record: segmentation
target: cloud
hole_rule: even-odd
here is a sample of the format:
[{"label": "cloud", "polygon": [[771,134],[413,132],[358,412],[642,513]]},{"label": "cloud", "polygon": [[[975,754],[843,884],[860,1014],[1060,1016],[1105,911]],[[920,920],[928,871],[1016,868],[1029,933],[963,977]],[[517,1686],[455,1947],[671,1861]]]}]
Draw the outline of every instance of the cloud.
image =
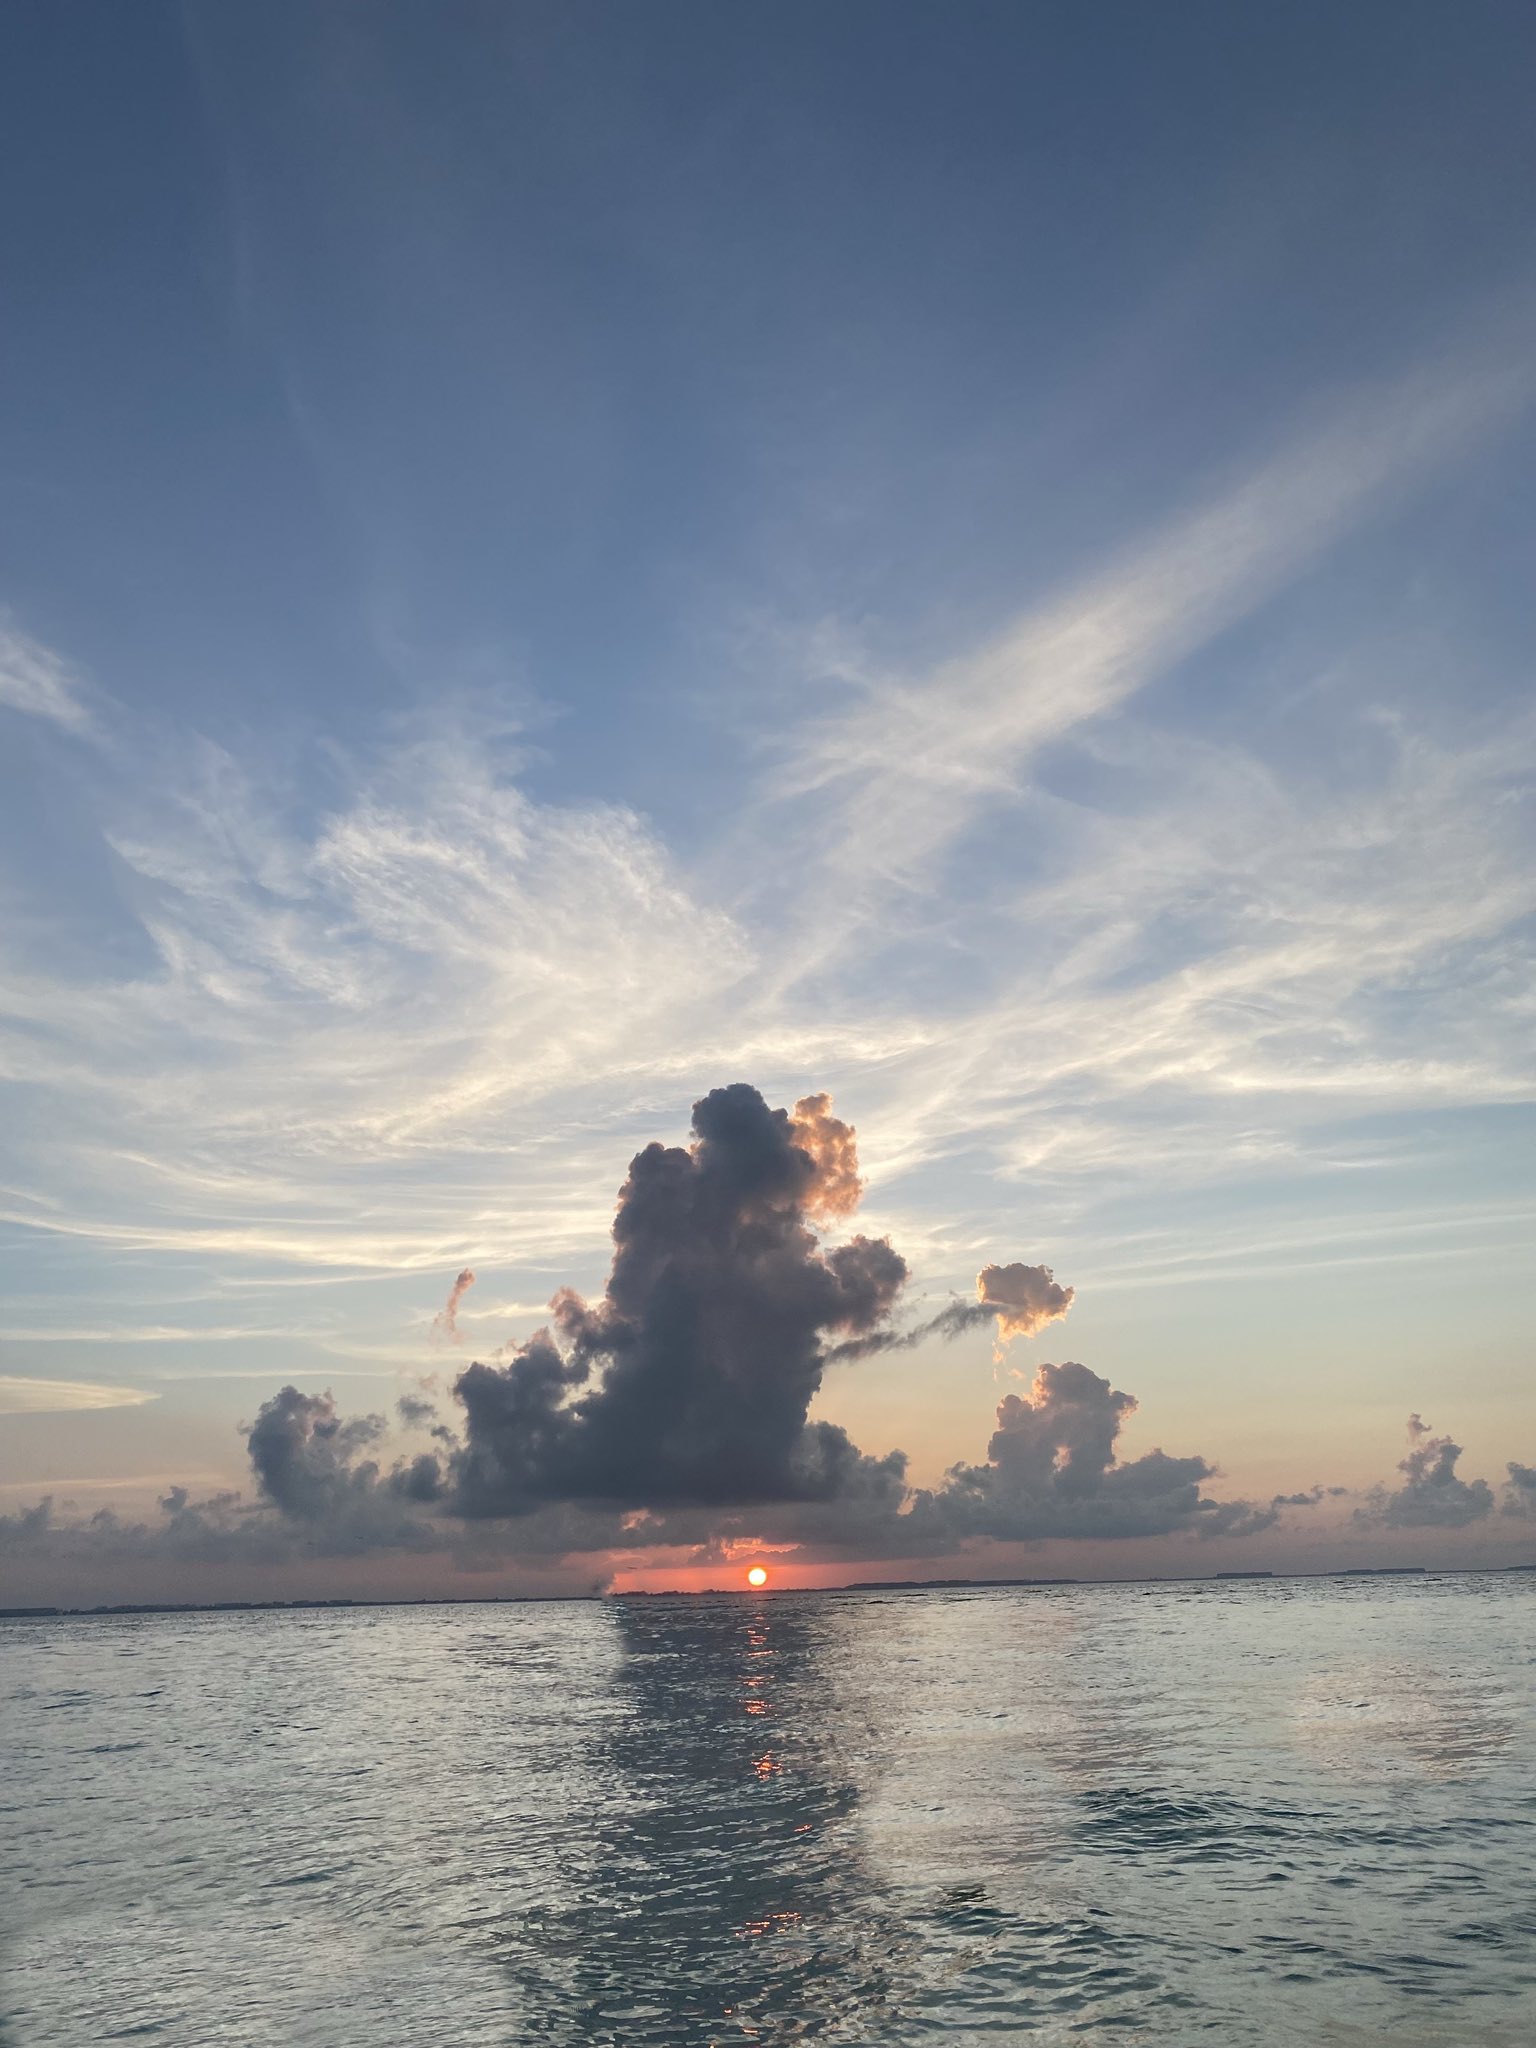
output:
[{"label": "cloud", "polygon": [[42,719],[73,733],[84,733],[92,724],[81,681],[60,657],[16,628],[4,614],[0,612],[0,706]]},{"label": "cloud", "polygon": [[1503,1490],[1502,1511],[1507,1514],[1536,1520],[1536,1468],[1512,1461],[1507,1465],[1507,1480]]},{"label": "cloud", "polygon": [[98,1325],[10,1326],[0,1329],[0,1342],[38,1344],[47,1343],[127,1345],[216,1344],[235,1342],[314,1337],[320,1333],[316,1327],[264,1323],[252,1325]]},{"label": "cloud", "polygon": [[811,1159],[815,1172],[805,1204],[806,1213],[819,1222],[838,1220],[852,1213],[862,1197],[864,1185],[859,1173],[854,1129],[832,1115],[832,1096],[822,1093],[803,1098],[795,1104],[791,1122],[793,1143]]},{"label": "cloud", "polygon": [[1339,1486],[1326,1487],[1319,1484],[1305,1490],[1292,1493],[1275,1495],[1270,1504],[1276,1511],[1288,1508],[1308,1508],[1318,1506],[1326,1500],[1346,1497],[1350,1489]]},{"label": "cloud", "polygon": [[455,1502],[470,1515],[525,1513],[547,1500],[595,1501],[629,1506],[730,1504],[833,1497],[857,1480],[861,1457],[840,1428],[806,1419],[828,1357],[822,1340],[870,1336],[886,1321],[907,1277],[906,1263],[887,1241],[858,1236],[827,1250],[816,1240],[809,1217],[845,1214],[858,1189],[854,1132],[832,1116],[827,1097],[807,1098],[793,1113],[770,1109],[756,1089],[741,1083],[716,1089],[693,1106],[694,1143],[686,1149],[653,1143],[636,1155],[618,1200],[613,1264],[603,1298],[592,1306],[568,1289],[553,1300],[555,1333],[541,1330],[507,1366],[470,1365],[454,1388],[466,1411],[466,1445],[454,1476]]},{"label": "cloud", "polygon": [[138,1406],[160,1398],[156,1392],[115,1385],[0,1374],[0,1413],[59,1413]]},{"label": "cloud", "polygon": [[1459,353],[1362,389],[1236,481],[1124,550],[1118,559],[1014,622],[989,645],[945,664],[929,677],[872,684],[852,711],[824,720],[798,741],[776,790],[781,799],[812,799],[827,863],[839,877],[838,916],[827,916],[824,892],[809,909],[800,972],[818,972],[893,886],[910,885],[989,804],[1014,794],[1023,765],[1042,747],[1112,711],[1272,596],[1382,503],[1400,497],[1528,405],[1534,388],[1524,322],[1464,337]]},{"label": "cloud", "polygon": [[943,1490],[919,1496],[912,1511],[920,1528],[935,1523],[957,1538],[979,1536],[1008,1541],[1050,1538],[1129,1538],[1190,1531],[1205,1535],[1248,1535],[1275,1523],[1277,1508],[1212,1500],[1200,1490],[1215,1469],[1200,1456],[1171,1457],[1157,1448],[1131,1461],[1119,1462],[1115,1448],[1123,1424],[1138,1403],[1078,1362],[1040,1365],[1028,1397],[1009,1394],[999,1406],[985,1464],[955,1466]]},{"label": "cloud", "polygon": [[[311,1554],[342,1555],[378,1550],[432,1551],[451,1547],[457,1538],[453,1527],[431,1521],[416,1510],[442,1496],[438,1459],[432,1452],[400,1460],[386,1470],[374,1454],[387,1430],[383,1416],[342,1417],[329,1390],[311,1396],[288,1384],[264,1403],[246,1433],[248,1453],[261,1502],[245,1525],[246,1536],[269,1545],[297,1532],[301,1549]],[[400,1407],[426,1407],[405,1396]]]},{"label": "cloud", "polygon": [[1455,1471],[1463,1449],[1447,1435],[1437,1437],[1418,1413],[1408,1417],[1409,1452],[1397,1467],[1405,1479],[1400,1488],[1376,1488],[1357,1514],[1358,1519],[1390,1527],[1463,1527],[1488,1515],[1495,1503],[1492,1490],[1484,1479],[1462,1480]]},{"label": "cloud", "polygon": [[[962,1022],[903,1056],[878,1094],[880,1149],[868,1162],[882,1177],[969,1149],[989,1161],[999,1178],[1074,1198],[1107,1187],[1148,1183],[1205,1186],[1313,1169],[1318,1210],[1337,1225],[1338,1252],[1319,1245],[1310,1263],[1348,1258],[1354,1222],[1329,1190],[1338,1164],[1375,1163],[1382,1149],[1338,1128],[1354,1107],[1381,1119],[1452,1103],[1528,1102],[1536,1082],[1528,1021],[1511,977],[1527,973],[1536,884],[1525,789],[1536,761],[1536,724],[1520,715],[1491,732],[1463,727],[1453,747],[1434,744],[1406,720],[1350,716],[1355,752],[1344,771],[1317,752],[1279,772],[1241,747],[1146,727],[1102,733],[1075,768],[1118,792],[1122,815],[1031,788],[1018,793],[1017,827],[1054,847],[1044,874],[1021,876],[972,939],[1003,959],[1015,948],[1029,965],[983,983]],[[1306,721],[1296,718],[1290,737],[1306,745]],[[945,935],[963,958],[966,934]]]},{"label": "cloud", "polygon": [[[444,720],[430,742],[398,739],[366,755],[331,749],[323,804],[294,804],[291,775],[197,742],[103,763],[91,794],[124,887],[114,944],[73,958],[57,918],[16,921],[4,936],[5,1060],[22,1105],[0,1220],[67,1240],[83,1268],[128,1252],[303,1274],[543,1268],[579,1258],[608,1221],[609,1140],[705,1071],[769,1071],[792,1092],[812,1073],[859,1090],[873,1138],[863,1162],[882,1182],[964,1172],[966,1207],[1025,1185],[1082,1213],[1100,1192],[1314,1172],[1313,1197],[1338,1212],[1339,1174],[1365,1147],[1339,1120],[1530,1098],[1533,1041],[1518,993],[1536,895],[1527,806],[1520,799],[1536,750],[1515,704],[1435,736],[1396,697],[1401,650],[1370,641],[1320,683],[1303,658],[1266,692],[1262,734],[1192,726],[1159,700],[1052,740],[1072,748],[1067,781],[1018,769],[996,793],[1010,817],[959,899],[932,857],[864,929],[843,929],[814,979],[786,903],[861,915],[836,853],[771,811],[748,822],[743,868],[775,880],[772,902],[731,885],[711,849],[691,874],[648,822],[616,806],[545,806],[515,788],[516,755]],[[944,668],[909,685],[912,697],[943,705]],[[1326,703],[1331,744],[1319,747],[1311,703]],[[985,817],[957,802],[945,835]]]},{"label": "cloud", "polygon": [[377,1441],[384,1431],[383,1419],[372,1415],[345,1421],[338,1416],[331,1392],[308,1396],[289,1384],[262,1406],[247,1436],[250,1459],[261,1493],[285,1514],[304,1520],[334,1519],[347,1503],[370,1491],[379,1471],[372,1462],[354,1465],[356,1453]]},{"label": "cloud", "polygon": [[175,1486],[159,1502],[160,1519],[155,1522],[131,1521],[107,1507],[81,1519],[59,1518],[50,1497],[12,1515],[0,1515],[0,1555],[10,1560],[72,1561],[86,1567],[110,1567],[130,1557],[159,1561],[278,1563],[295,1554],[296,1546],[279,1518],[255,1512],[234,1493],[223,1493],[193,1503],[186,1488]]},{"label": "cloud", "polygon": [[452,1285],[443,1309],[435,1320],[437,1329],[453,1343],[460,1342],[460,1333],[457,1320],[459,1305],[465,1293],[475,1284],[476,1276],[473,1270],[466,1268],[460,1271]]},{"label": "cloud", "polygon": [[1005,1267],[990,1263],[976,1278],[977,1302],[952,1301],[924,1322],[904,1331],[881,1330],[843,1341],[827,1353],[829,1361],[852,1360],[891,1350],[910,1349],[931,1338],[951,1339],[991,1322],[997,1330],[994,1358],[1001,1362],[1012,1339],[1035,1335],[1049,1323],[1065,1318],[1075,1298],[1075,1288],[1056,1285],[1050,1268],[1015,1262]]},{"label": "cloud", "polygon": [[903,1454],[865,1459],[838,1428],[806,1419],[822,1371],[822,1335],[873,1330],[887,1316],[907,1273],[890,1244],[861,1237],[824,1247],[807,1219],[845,1214],[858,1192],[856,1137],[823,1096],[774,1111],[752,1087],[719,1088],[695,1105],[692,1147],[647,1146],[632,1162],[614,1221],[615,1258],[604,1297],[594,1304],[563,1288],[552,1303],[554,1330],[539,1331],[505,1368],[472,1363],[456,1382],[466,1424],[462,1441],[414,1394],[396,1402],[403,1426],[430,1429],[439,1448],[384,1464],[382,1416],[342,1417],[330,1390],[311,1394],[287,1384],[263,1404],[245,1435],[257,1498],[193,1502],[183,1488],[165,1496],[160,1523],[127,1524],[107,1511],[85,1523],[10,1520],[3,1532],[11,1545],[96,1557],[111,1542],[123,1556],[259,1560],[397,1550],[543,1556],[710,1541],[713,1509],[834,1503],[846,1527],[894,1518],[905,1495]]},{"label": "cloud", "polygon": [[752,954],[727,913],[698,899],[649,825],[621,806],[540,806],[513,785],[516,754],[441,719],[432,739],[384,744],[366,758],[329,755],[327,804],[305,814],[288,775],[191,739],[164,758],[110,759],[91,801],[120,879],[127,923],[109,957],[74,958],[57,919],[11,920],[0,944],[6,987],[0,1054],[34,1116],[18,1121],[2,1220],[105,1252],[204,1253],[222,1278],[242,1262],[327,1272],[426,1272],[577,1256],[607,1224],[611,1161],[596,1139],[721,1027]]},{"label": "cloud", "polygon": [[987,1264],[977,1276],[977,1292],[981,1304],[996,1311],[999,1358],[1012,1338],[1033,1336],[1048,1324],[1067,1316],[1075,1296],[1075,1288],[1056,1285],[1050,1267],[1015,1263],[1005,1266]]},{"label": "cloud", "polygon": [[552,1319],[503,1366],[473,1362],[454,1383],[465,1417],[463,1440],[381,1477],[375,1464],[347,1465],[355,1446],[340,1434],[330,1402],[286,1391],[267,1418],[283,1481],[262,1480],[269,1497],[303,1512],[354,1514],[358,1500],[382,1486],[434,1510],[471,1519],[537,1518],[551,1509],[620,1516],[625,1543],[718,1543],[746,1518],[771,1539],[899,1552],[1049,1536],[1127,1537],[1185,1531],[1239,1536],[1273,1524],[1281,1506],[1216,1501],[1201,1490],[1215,1469],[1202,1457],[1117,1459],[1117,1436],[1136,1402],[1078,1363],[1041,1366],[1028,1400],[1012,1394],[1000,1406],[986,1465],[956,1467],[944,1488],[909,1496],[903,1452],[873,1459],[809,1411],[827,1365],[998,1322],[1004,1336],[1030,1335],[1066,1314],[1075,1296],[1043,1266],[989,1264],[978,1277],[976,1303],[955,1302],[910,1331],[890,1325],[908,1270],[887,1239],[822,1243],[809,1219],[846,1215],[860,1188],[856,1136],[822,1094],[777,1111],[751,1086],[737,1082],[695,1102],[688,1148],[650,1144],[633,1158],[613,1220],[614,1258],[603,1297],[592,1304],[567,1287],[554,1296]]}]

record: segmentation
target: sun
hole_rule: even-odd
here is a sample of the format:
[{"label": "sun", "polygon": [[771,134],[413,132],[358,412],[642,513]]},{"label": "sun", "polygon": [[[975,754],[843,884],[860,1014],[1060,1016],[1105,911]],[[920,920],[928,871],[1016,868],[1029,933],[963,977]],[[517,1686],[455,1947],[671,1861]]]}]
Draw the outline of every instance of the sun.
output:
[{"label": "sun", "polygon": [[766,1584],[768,1576],[766,1569],[759,1564],[750,1568],[746,1575],[748,1583],[755,1588],[761,1588]]}]

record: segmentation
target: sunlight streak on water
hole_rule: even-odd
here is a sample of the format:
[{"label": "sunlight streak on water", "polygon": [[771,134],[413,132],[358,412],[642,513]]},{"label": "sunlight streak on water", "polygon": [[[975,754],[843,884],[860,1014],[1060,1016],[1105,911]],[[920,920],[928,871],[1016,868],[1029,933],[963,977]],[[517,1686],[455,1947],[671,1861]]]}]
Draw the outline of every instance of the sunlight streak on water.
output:
[{"label": "sunlight streak on water", "polygon": [[289,2043],[325,2048],[512,2048],[524,2042],[662,2048],[810,2040],[877,2045],[1043,2040],[1511,2044],[1536,2038],[1536,1580],[1495,1577],[632,1601],[0,1623],[6,1774],[0,1805],[5,1946],[0,2041],[24,2048],[142,2039],[177,2048]]}]

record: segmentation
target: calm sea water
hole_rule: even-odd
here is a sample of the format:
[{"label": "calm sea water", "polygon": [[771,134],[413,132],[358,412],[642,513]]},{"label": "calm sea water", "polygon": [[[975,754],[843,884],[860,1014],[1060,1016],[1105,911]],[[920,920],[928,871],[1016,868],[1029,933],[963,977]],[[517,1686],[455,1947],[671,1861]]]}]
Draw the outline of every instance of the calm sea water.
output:
[{"label": "calm sea water", "polygon": [[0,2036],[12,2048],[82,2048],[130,2038],[190,2048],[481,2048],[481,2044],[985,2043],[1007,2039],[1251,2043],[1532,2043],[1536,2023],[1536,1578],[1504,1577],[632,1601],[0,1624],[6,1764],[0,1794],[5,1944]]}]

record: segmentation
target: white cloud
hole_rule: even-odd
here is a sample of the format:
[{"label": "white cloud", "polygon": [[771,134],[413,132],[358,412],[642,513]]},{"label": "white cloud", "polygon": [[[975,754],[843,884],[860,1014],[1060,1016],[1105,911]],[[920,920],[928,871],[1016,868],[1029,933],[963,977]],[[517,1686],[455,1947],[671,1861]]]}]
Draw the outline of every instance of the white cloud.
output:
[{"label": "white cloud", "polygon": [[82,733],[92,724],[80,680],[57,654],[20,631],[0,613],[0,705],[53,723],[71,732]]},{"label": "white cloud", "polygon": [[1146,788],[1120,810],[1091,811],[1035,791],[1020,801],[1007,830],[1055,850],[1049,873],[960,912],[959,946],[987,959],[990,972],[977,1001],[887,1074],[865,1150],[872,1174],[890,1174],[963,1144],[987,1144],[1004,1172],[1048,1183],[1155,1172],[1184,1182],[1300,1165],[1334,1144],[1327,1127],[1338,1115],[1529,1100],[1536,1094],[1528,920],[1536,909],[1530,809],[1517,799],[1536,764],[1536,732],[1517,720],[1451,747],[1391,733],[1368,782],[1339,785],[1326,772],[1291,769],[1283,780],[1243,750],[1122,723],[1113,750],[1137,760]]},{"label": "white cloud", "polygon": [[152,965],[125,978],[75,979],[16,944],[3,972],[9,1028],[0,1044],[0,1072],[44,1108],[0,1208],[12,1224],[103,1247],[405,1272],[457,1269],[479,1257],[563,1257],[602,1240],[611,1212],[617,1123],[650,1090],[671,1113],[753,963],[748,941],[724,911],[698,900],[647,826],[621,808],[539,806],[502,779],[490,748],[452,736],[390,754],[334,813],[298,831],[252,776],[219,751],[199,747],[179,786],[120,792],[110,834]]},{"label": "white cloud", "polygon": [[19,1414],[62,1413],[143,1405],[158,1398],[156,1393],[139,1389],[67,1380],[53,1380],[0,1374],[0,1413]]},{"label": "white cloud", "polygon": [[811,799],[801,829],[821,835],[824,868],[790,968],[799,975],[818,971],[893,888],[932,888],[937,857],[989,807],[1018,796],[1025,765],[1046,744],[1101,719],[1273,596],[1388,499],[1397,501],[1529,403],[1536,385],[1524,323],[1468,344],[1459,356],[1349,394],[1307,433],[1066,592],[1020,617],[989,645],[918,679],[869,679],[852,710],[815,723],[794,742],[772,793],[781,801]]},{"label": "white cloud", "polygon": [[[462,1266],[497,1274],[509,1320],[605,1248],[616,1181],[636,1141],[681,1134],[691,1096],[717,1081],[750,1077],[784,1100],[825,1085],[859,1124],[873,1207],[897,1203],[904,1240],[949,1257],[936,1217],[987,1211],[998,1237],[969,1246],[962,1268],[1017,1242],[1013,1187],[1050,1198],[1053,1243],[1096,1188],[1346,1169],[1339,1117],[1530,1099],[1536,1092],[1529,936],[1536,870],[1520,789],[1536,762],[1536,733],[1515,715],[1434,737],[1373,712],[1369,632],[1349,691],[1294,712],[1294,747],[1265,753],[1252,718],[1222,739],[1132,697],[1525,396],[1525,376],[1483,366],[1408,380],[1379,392],[1009,630],[992,649],[915,682],[876,686],[851,714],[800,734],[793,773],[740,822],[760,883],[730,898],[707,857],[690,874],[645,820],[615,805],[538,803],[512,783],[509,749],[447,720],[433,737],[335,767],[343,792],[325,817],[296,820],[276,778],[209,745],[127,772],[104,817],[145,966],[66,972],[30,929],[1,958],[0,1072],[22,1105],[0,1219],[54,1241],[59,1258],[194,1256],[219,1291],[421,1275],[377,1355],[385,1359]],[[1047,739],[1081,772],[1047,787],[1030,766]],[[985,846],[960,883],[946,863],[981,822]],[[803,831],[798,801],[824,806],[828,832]],[[1371,742],[1355,767],[1334,758],[1348,733]],[[341,1349],[335,1330],[268,1331]]]},{"label": "white cloud", "polygon": [[90,1325],[41,1325],[26,1327],[0,1327],[0,1342],[27,1343],[65,1342],[74,1343],[170,1345],[188,1343],[221,1343],[307,1337],[325,1334],[301,1327],[249,1326],[213,1326],[102,1324]]}]

